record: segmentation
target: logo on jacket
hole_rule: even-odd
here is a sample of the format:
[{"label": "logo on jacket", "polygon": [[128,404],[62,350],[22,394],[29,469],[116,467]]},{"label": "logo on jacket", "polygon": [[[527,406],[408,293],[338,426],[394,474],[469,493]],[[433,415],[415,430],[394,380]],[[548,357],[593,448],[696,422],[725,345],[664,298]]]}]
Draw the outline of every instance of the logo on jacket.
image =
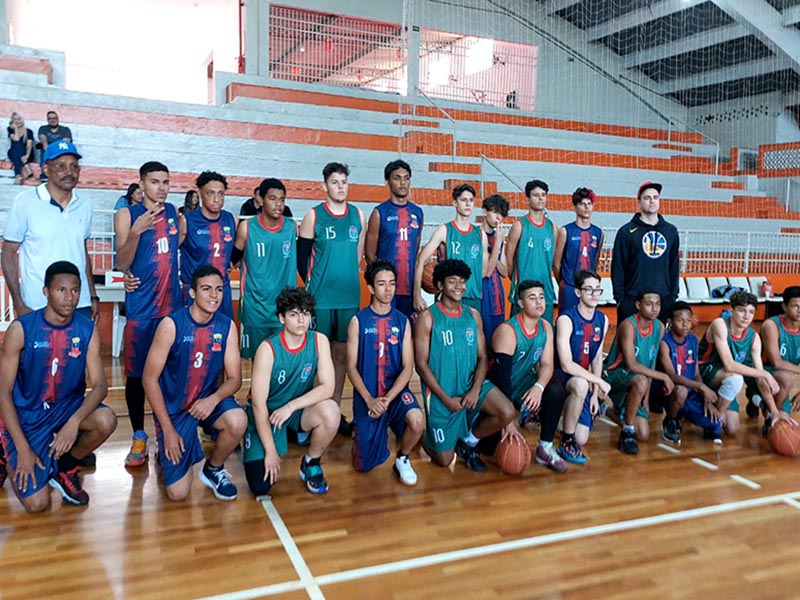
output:
[{"label": "logo on jacket", "polygon": [[667,240],[663,234],[655,230],[651,230],[644,234],[642,238],[642,248],[645,255],[650,258],[655,259],[661,257],[667,250]]}]

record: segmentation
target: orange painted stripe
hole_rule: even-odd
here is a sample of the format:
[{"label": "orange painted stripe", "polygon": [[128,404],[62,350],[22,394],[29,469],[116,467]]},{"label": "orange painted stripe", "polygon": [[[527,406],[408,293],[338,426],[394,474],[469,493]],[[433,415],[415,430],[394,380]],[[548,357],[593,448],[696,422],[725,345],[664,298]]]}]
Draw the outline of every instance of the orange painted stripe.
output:
[{"label": "orange painted stripe", "polygon": [[42,74],[46,76],[49,84],[53,83],[52,66],[48,59],[41,59],[4,55],[0,55],[0,70],[16,71],[37,74]]},{"label": "orange painted stripe", "polygon": [[477,163],[430,162],[429,165],[428,170],[432,172],[454,173],[472,175],[476,175],[481,173],[481,165]]},{"label": "orange painted stripe", "polygon": [[430,121],[417,119],[407,118],[398,118],[393,120],[394,124],[402,125],[412,127],[419,127],[438,128],[440,127],[440,123],[436,121]]},{"label": "orange painted stripe", "polygon": [[717,189],[745,190],[745,184],[741,182],[719,181],[711,181],[711,187]]},{"label": "orange painted stripe", "polygon": [[693,151],[692,147],[687,146],[683,146],[669,143],[658,143],[652,145],[653,148],[687,152],[691,152]]}]

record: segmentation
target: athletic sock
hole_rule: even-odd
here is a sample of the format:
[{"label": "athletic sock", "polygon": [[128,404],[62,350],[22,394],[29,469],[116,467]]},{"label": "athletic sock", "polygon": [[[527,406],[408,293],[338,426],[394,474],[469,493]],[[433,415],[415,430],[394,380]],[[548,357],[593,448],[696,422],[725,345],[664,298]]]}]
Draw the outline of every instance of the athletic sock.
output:
[{"label": "athletic sock", "polygon": [[540,440],[538,444],[538,445],[546,450],[548,450],[552,449],[553,443],[552,441],[544,441]]},{"label": "athletic sock", "polygon": [[752,401],[755,406],[759,407],[762,401],[762,397],[758,394],[754,394],[752,397]]},{"label": "athletic sock", "polygon": [[307,453],[303,459],[303,463],[307,466],[315,464],[319,464],[320,462],[321,457],[315,458],[310,457]]},{"label": "athletic sock", "polygon": [[561,432],[561,441],[563,442],[567,442],[574,438],[574,433],[568,433],[563,430]]},{"label": "athletic sock", "polygon": [[471,430],[468,435],[460,439],[471,447],[475,447],[480,440],[474,435]]},{"label": "athletic sock", "polygon": [[70,451],[63,455],[58,459],[58,470],[61,472],[67,472],[72,470],[78,466],[78,459],[75,458]]},{"label": "athletic sock", "polygon": [[630,434],[634,434],[635,432],[635,428],[633,425],[629,425],[625,424],[622,429],[623,429],[623,432]]}]

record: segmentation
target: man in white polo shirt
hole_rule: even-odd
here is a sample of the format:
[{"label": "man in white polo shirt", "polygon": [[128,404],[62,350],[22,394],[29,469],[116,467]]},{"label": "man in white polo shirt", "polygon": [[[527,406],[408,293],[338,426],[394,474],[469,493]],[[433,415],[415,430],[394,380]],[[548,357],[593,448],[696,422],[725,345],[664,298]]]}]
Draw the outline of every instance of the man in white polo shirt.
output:
[{"label": "man in white polo shirt", "polygon": [[[52,262],[65,260],[77,265],[81,272],[81,294],[77,310],[93,318],[97,317],[99,306],[92,275],[87,245],[91,233],[92,203],[74,192],[80,173],[78,160],[82,157],[71,142],[62,140],[49,145],[44,155],[44,168],[48,178],[47,182],[23,192],[16,197],[7,216],[1,262],[3,274],[18,317],[45,306],[47,301],[43,293],[45,271]],[[21,287],[19,281],[21,271],[22,277]]]}]

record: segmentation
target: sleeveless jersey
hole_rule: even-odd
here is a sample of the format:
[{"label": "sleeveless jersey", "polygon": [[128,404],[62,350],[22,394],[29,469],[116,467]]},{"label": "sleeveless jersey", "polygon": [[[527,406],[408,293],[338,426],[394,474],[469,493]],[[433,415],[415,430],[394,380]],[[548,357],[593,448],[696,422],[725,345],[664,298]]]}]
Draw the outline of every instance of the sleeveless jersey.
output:
[{"label": "sleeveless jersey", "polygon": [[519,403],[522,397],[534,384],[538,379],[536,368],[545,349],[547,338],[547,333],[540,318],[533,331],[529,332],[525,330],[522,320],[522,313],[519,313],[505,322],[514,330],[516,337],[516,343],[511,374],[512,402]]},{"label": "sleeveless jersey", "polygon": [[[649,333],[645,334],[640,328],[638,322],[637,315],[632,315],[626,319],[633,324],[635,333],[634,348],[636,358],[639,363],[649,369],[654,369],[657,359],[662,325],[660,321],[654,319]],[[626,364],[622,353],[618,347],[619,334],[614,340],[612,347],[606,360],[606,368],[610,370],[617,368],[630,368]]]},{"label": "sleeveless jersey", "polygon": [[509,296],[511,302],[515,302],[517,286],[520,282],[527,279],[537,280],[543,283],[546,302],[552,306],[555,298],[555,293],[552,281],[552,269],[555,244],[552,221],[545,217],[541,225],[535,225],[528,214],[519,219],[522,226],[514,263],[511,290]]},{"label": "sleeveless jersey", "polygon": [[413,277],[423,224],[423,210],[417,205],[410,202],[401,206],[394,203],[389,199],[380,204],[376,208],[380,218],[379,233],[376,257],[391,262],[397,268],[396,294],[411,296],[413,289]]},{"label": "sleeveless jersey", "polygon": [[201,209],[185,212],[184,217],[186,221],[186,237],[181,247],[181,260],[180,279],[185,284],[191,284],[193,274],[199,266],[207,264],[214,266],[223,274],[223,279],[226,286],[231,285],[228,273],[234,242],[236,224],[234,216],[226,210],[221,211],[220,217],[213,221],[203,215]]},{"label": "sleeveless jersey", "polygon": [[[489,277],[482,278],[482,292],[481,313],[485,315],[505,315],[505,302],[502,278],[496,267]],[[491,255],[496,239],[496,232],[487,233],[488,244],[487,249]],[[503,249],[499,250],[502,254]]]},{"label": "sleeveless jersey", "polygon": [[[470,309],[466,306],[460,306],[457,314],[449,314],[438,301],[430,310],[432,321],[429,358],[428,362],[433,374],[443,391],[451,397],[460,397],[467,393],[473,384],[474,372],[477,364],[478,344],[477,334],[478,330],[476,321]],[[429,393],[423,382],[423,394],[427,397]]]},{"label": "sleeveless jersey", "polygon": [[698,341],[695,335],[691,333],[687,335],[685,340],[681,343],[676,342],[672,336],[670,329],[664,333],[663,340],[668,346],[673,367],[678,375],[685,377],[691,380],[695,380],[697,365],[699,357],[698,346]]},{"label": "sleeveless jersey", "polygon": [[308,289],[316,297],[318,309],[334,309],[358,307],[360,303],[360,292],[358,244],[362,226],[358,211],[355,207],[348,204],[345,212],[342,216],[333,215],[324,203],[313,208],[316,216],[313,244],[309,266]]},{"label": "sleeveless jersey", "polygon": [[793,331],[789,330],[785,322],[784,316],[780,315],[769,319],[776,323],[779,334],[779,351],[782,359],[795,365],[800,365],[800,329]]},{"label": "sleeveless jersey", "polygon": [[200,324],[192,318],[189,308],[185,307],[169,316],[175,324],[175,337],[163,370],[159,378],[159,384],[169,415],[174,416],[187,411],[196,400],[209,396],[217,390],[219,385],[219,376],[224,370],[224,359],[230,327],[232,322],[230,318],[217,311],[208,323]]},{"label": "sleeveless jersey", "polygon": [[[383,396],[392,386],[403,368],[402,359],[402,347],[407,321],[406,316],[394,309],[384,316],[375,312],[369,306],[356,313],[359,327],[359,338],[357,370],[370,394],[374,397]],[[358,393],[354,389],[354,395],[362,399]]]},{"label": "sleeveless jersey", "polygon": [[239,309],[240,322],[248,326],[269,327],[280,328],[280,322],[276,314],[275,300],[284,286],[297,286],[296,247],[296,231],[294,223],[291,219],[281,219],[276,228],[270,229],[264,224],[263,215],[249,219],[247,225],[248,229],[241,268],[241,297]]},{"label": "sleeveless jersey", "polygon": [[293,399],[303,395],[313,388],[318,362],[317,333],[313,331],[307,331],[305,339],[300,347],[292,350],[287,347],[284,340],[284,332],[282,331],[267,340],[273,351],[274,358],[270,382],[269,395],[267,402],[267,408],[270,413],[282,407]]},{"label": "sleeveless jersey", "polygon": [[[134,292],[126,292],[125,297],[126,314],[129,319],[137,321],[162,317],[172,313],[180,307],[181,301],[178,273],[178,218],[174,205],[167,203],[151,229],[147,230],[140,236],[136,252],[130,270],[141,281],[139,286]],[[131,225],[147,211],[143,202],[126,208],[130,211]]]},{"label": "sleeveless jersey", "polygon": [[[572,360],[586,370],[591,371],[591,365],[598,352],[602,350],[603,334],[606,323],[606,317],[601,311],[595,310],[591,320],[585,319],[580,313],[577,307],[566,310],[563,315],[569,318],[572,324],[572,334],[570,338],[570,347]],[[559,362],[557,356],[556,358],[557,365]]]},{"label": "sleeveless jersey", "polygon": [[24,334],[24,343],[12,392],[12,397],[21,426],[33,425],[48,418],[49,411],[65,414],[61,410],[77,409],[83,401],[86,387],[86,357],[90,340],[94,330],[94,323],[83,315],[75,313],[71,322],[63,326],[57,326],[50,323],[44,317],[45,309],[39,309],[18,318]]},{"label": "sleeveless jersey", "polygon": [[[730,318],[725,316],[724,320],[727,331],[727,341],[730,352],[735,362],[753,367],[751,352],[754,339],[756,334],[754,330],[749,326],[738,339],[731,334],[730,323]],[[699,345],[700,360],[701,364],[709,363],[721,366],[722,364],[714,344],[708,342],[705,335]]]},{"label": "sleeveless jersey", "polygon": [[579,227],[576,222],[565,225],[566,235],[566,242],[561,261],[560,268],[562,289],[567,287],[570,292],[574,289],[574,277],[577,272],[584,269],[596,270],[597,260],[600,250],[600,242],[602,235],[602,229],[596,225],[591,225],[585,229]]},{"label": "sleeveless jersey", "polygon": [[470,224],[466,231],[460,230],[453,221],[446,224],[446,250],[445,254],[447,259],[457,259],[466,263],[471,270],[471,275],[466,284],[464,298],[468,299],[477,300],[481,299],[482,287],[483,250],[482,247],[481,229]]}]

